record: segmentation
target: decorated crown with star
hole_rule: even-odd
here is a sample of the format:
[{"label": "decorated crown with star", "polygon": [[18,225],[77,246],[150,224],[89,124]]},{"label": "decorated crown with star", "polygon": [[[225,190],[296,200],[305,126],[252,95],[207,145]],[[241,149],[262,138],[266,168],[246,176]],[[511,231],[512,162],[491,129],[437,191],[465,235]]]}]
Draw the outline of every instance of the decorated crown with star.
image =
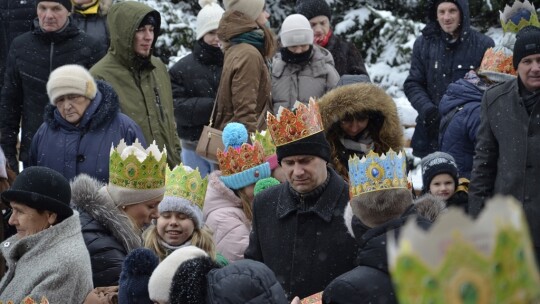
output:
[{"label": "decorated crown with star", "polygon": [[188,167],[187,170],[184,165],[180,164],[171,171],[167,166],[166,185],[166,189],[165,196],[181,197],[195,204],[201,209],[202,209],[204,203],[208,182],[208,177],[202,178],[198,168],[192,169]]},{"label": "decorated crown with star", "polygon": [[279,108],[277,116],[275,116],[271,113],[267,113],[267,120],[268,130],[276,146],[281,146],[301,139],[323,131],[324,129],[318,105],[314,99],[310,98],[308,105],[302,103],[297,101],[296,102],[292,111],[286,108],[282,107]]},{"label": "decorated crown with star", "polygon": [[500,21],[504,32],[509,32],[516,33],[523,28],[530,25],[540,27],[540,23],[535,7],[528,0],[522,1],[516,0],[511,7],[506,5],[503,11],[500,11]]},{"label": "decorated crown with star", "polygon": [[389,189],[409,188],[409,182],[406,171],[406,160],[405,153],[401,152],[397,153],[391,149],[385,154],[378,154],[372,151],[360,159],[356,154],[348,160],[349,168],[349,175],[350,183],[349,190],[351,198],[365,193]]},{"label": "decorated crown with star", "polygon": [[389,235],[387,247],[389,269],[399,303],[436,303],[540,303],[540,280],[526,220],[520,203],[512,197],[498,196],[486,202],[486,207],[477,220],[473,220],[459,209],[453,208],[441,215],[428,231],[418,227],[414,221],[409,221],[401,230],[398,240]]},{"label": "decorated crown with star", "polygon": [[119,187],[141,190],[148,190],[161,188],[165,187],[165,176],[167,165],[167,154],[165,148],[161,153],[154,141],[146,150],[137,139],[133,144],[128,146],[122,138],[117,148],[111,147],[109,166],[109,183]]}]

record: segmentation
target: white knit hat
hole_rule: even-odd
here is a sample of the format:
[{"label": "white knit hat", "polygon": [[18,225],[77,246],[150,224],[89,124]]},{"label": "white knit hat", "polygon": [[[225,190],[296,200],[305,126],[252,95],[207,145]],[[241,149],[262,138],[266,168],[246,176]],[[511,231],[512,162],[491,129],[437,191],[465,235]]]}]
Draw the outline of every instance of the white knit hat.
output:
[{"label": "white knit hat", "polygon": [[265,4],[265,0],[223,0],[226,11],[238,11],[244,14],[251,19],[255,21],[263,11],[263,9]]},{"label": "white knit hat", "polygon": [[312,45],[313,43],[314,35],[309,20],[304,16],[300,14],[291,14],[284,20],[281,28],[280,37],[283,48],[284,47],[303,45]]},{"label": "white knit hat", "polygon": [[220,20],[224,12],[223,8],[218,4],[216,0],[199,0],[199,4],[202,8],[200,12],[198,13],[196,27],[197,25],[196,35],[196,39],[199,40],[207,33],[218,28]]},{"label": "white knit hat", "polygon": [[91,74],[83,66],[72,64],[59,67],[50,73],[46,88],[47,86],[47,91],[51,104],[56,105],[55,100],[59,97],[64,95],[73,94],[84,96],[92,100],[96,96],[97,90],[96,84]]}]

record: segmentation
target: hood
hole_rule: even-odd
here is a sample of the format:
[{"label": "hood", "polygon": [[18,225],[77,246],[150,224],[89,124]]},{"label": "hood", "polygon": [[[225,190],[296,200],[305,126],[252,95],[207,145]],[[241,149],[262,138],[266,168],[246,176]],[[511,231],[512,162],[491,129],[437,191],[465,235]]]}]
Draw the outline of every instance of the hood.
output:
[{"label": "hood", "polygon": [[[451,36],[443,32],[437,20],[436,6],[437,0],[428,0],[428,14],[428,22],[422,32],[424,36],[440,35],[444,35],[448,37],[452,37]],[[469,4],[468,0],[453,0],[458,7],[461,13],[460,40],[463,40],[467,37],[470,30],[470,19]]]},{"label": "hood", "polygon": [[444,115],[449,112],[453,109],[458,106],[464,105],[468,103],[476,103],[480,104],[484,91],[478,87],[464,79],[459,79],[459,80],[449,85],[445,94],[445,95],[439,104],[439,112]]},{"label": "hood", "polygon": [[124,66],[131,67],[136,57],[133,46],[134,35],[140,24],[146,15],[151,14],[156,19],[158,24],[154,31],[155,33],[152,45],[153,49],[160,32],[161,19],[160,15],[157,11],[146,5],[135,1],[126,1],[115,4],[110,9],[107,18],[107,22],[110,34],[110,45],[109,52],[119,59]]},{"label": "hood", "polygon": [[242,13],[238,11],[226,11],[222,17],[220,21],[218,29],[217,34],[219,38],[222,42],[226,51],[230,46],[230,39],[238,35],[255,30],[259,29],[259,27],[255,21],[246,16]]},{"label": "hood", "polygon": [[209,180],[203,208],[204,217],[207,218],[208,215],[215,210],[227,207],[242,208],[242,203],[240,198],[235,195],[234,191],[227,187],[224,184],[219,177],[222,175],[220,170],[216,170],[209,175]]}]

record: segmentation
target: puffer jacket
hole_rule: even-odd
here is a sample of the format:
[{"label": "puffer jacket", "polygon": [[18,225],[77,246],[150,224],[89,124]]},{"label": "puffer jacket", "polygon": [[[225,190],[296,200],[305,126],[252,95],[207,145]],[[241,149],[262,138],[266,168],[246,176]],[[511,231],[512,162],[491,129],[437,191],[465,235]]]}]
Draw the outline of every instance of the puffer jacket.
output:
[{"label": "puffer jacket", "polygon": [[404,91],[409,101],[418,113],[415,131],[413,135],[412,145],[415,156],[422,157],[438,149],[438,131],[428,133],[428,127],[437,129],[439,125],[431,126],[425,121],[427,113],[436,109],[449,84],[463,78],[467,72],[478,68],[485,52],[488,48],[494,46],[493,40],[471,28],[470,24],[469,5],[468,0],[456,0],[455,2],[462,14],[459,38],[453,42],[451,36],[442,30],[436,18],[436,1],[431,1],[429,9],[429,21],[422,31],[422,35],[416,39],[414,44],[410,72],[404,84]]},{"label": "puffer jacket", "polygon": [[30,153],[30,165],[44,166],[56,170],[69,180],[82,173],[87,174],[105,183],[109,181],[109,157],[111,146],[117,146],[122,138],[128,145],[133,143],[137,138],[146,148],[146,142],[139,126],[127,116],[119,112],[119,105],[118,98],[112,87],[102,81],[97,81],[98,94],[86,110],[80,123],[76,126],[63,119],[55,106],[49,104],[45,109],[45,121],[34,136]]},{"label": "puffer jacket", "polygon": [[246,216],[242,208],[242,202],[240,198],[220,180],[221,171],[214,171],[209,176],[209,181],[203,208],[203,217],[205,224],[213,230],[213,236],[217,251],[221,253],[227,260],[233,262],[244,258],[244,252],[248,245],[249,241],[249,235],[251,228],[251,222]]},{"label": "puffer jacket", "polygon": [[19,129],[22,129],[19,160],[27,164],[28,160],[28,154],[33,136],[43,121],[44,108],[49,102],[46,90],[46,84],[50,73],[55,69],[66,64],[79,64],[88,69],[104,55],[96,41],[81,31],[70,21],[63,31],[46,33],[41,30],[37,19],[34,19],[33,30],[16,37],[11,46],[7,61],[4,87],[1,92],[0,109],[0,131],[2,135],[0,143],[12,168],[18,168],[16,146]]},{"label": "puffer jacket", "polygon": [[142,237],[133,230],[129,217],[121,211],[110,201],[102,195],[98,194],[99,189],[105,185],[92,178],[82,173],[71,182],[72,197],[71,202],[73,208],[79,211],[82,232],[84,240],[90,256],[92,267],[92,274],[94,287],[100,287],[118,285],[119,278],[122,268],[122,264],[125,258],[133,249],[142,247]]},{"label": "puffer jacket", "polygon": [[118,2],[110,8],[108,15],[108,22],[111,41],[111,45],[107,54],[90,71],[95,78],[107,81],[114,89],[119,97],[121,111],[135,121],[142,129],[145,138],[150,144],[154,139],[160,149],[166,148],[168,164],[171,168],[180,163],[180,142],[176,132],[173,104],[171,83],[167,69],[161,60],[154,56],[150,56],[147,60],[142,59],[135,54],[133,47],[134,34],[145,16],[151,14],[158,23],[155,29],[153,47],[158,37],[161,19],[159,13],[145,4],[133,1]]},{"label": "puffer jacket", "polygon": [[325,48],[331,53],[334,60],[334,64],[335,68],[340,76],[347,75],[354,75],[363,74],[368,75],[364,62],[364,60],[355,45],[334,34],[332,34]]},{"label": "puffer jacket", "polygon": [[310,97],[319,98],[327,92],[334,88],[339,80],[339,75],[334,67],[334,61],[331,54],[327,50],[314,44],[311,57],[308,62],[299,64],[287,63],[283,61],[280,53],[276,54],[273,61],[272,68],[272,89],[273,107],[274,113],[277,113],[280,106],[288,109],[292,109],[296,101],[307,104]]},{"label": "puffer jacket", "polygon": [[107,52],[109,45],[109,32],[106,20],[106,17],[109,9],[112,4],[113,0],[97,0],[95,6],[98,6],[97,11],[94,12],[95,7],[79,10],[75,4],[74,7],[74,11],[72,14],[72,18],[75,25],[89,35],[98,41],[100,46],[103,50],[103,54]]}]

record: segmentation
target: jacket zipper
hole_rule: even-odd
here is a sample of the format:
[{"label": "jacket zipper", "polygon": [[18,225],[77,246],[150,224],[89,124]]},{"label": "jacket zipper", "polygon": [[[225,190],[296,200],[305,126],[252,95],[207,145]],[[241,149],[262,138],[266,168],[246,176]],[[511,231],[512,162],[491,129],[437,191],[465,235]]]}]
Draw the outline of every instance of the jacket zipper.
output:
[{"label": "jacket zipper", "polygon": [[51,42],[50,55],[50,62],[49,73],[52,72],[53,68],[53,62],[54,46],[54,42]]},{"label": "jacket zipper", "polygon": [[156,103],[160,111],[161,117],[161,119],[164,119],[164,115],[162,106],[160,98],[159,91],[154,86],[154,91],[156,98]]}]

